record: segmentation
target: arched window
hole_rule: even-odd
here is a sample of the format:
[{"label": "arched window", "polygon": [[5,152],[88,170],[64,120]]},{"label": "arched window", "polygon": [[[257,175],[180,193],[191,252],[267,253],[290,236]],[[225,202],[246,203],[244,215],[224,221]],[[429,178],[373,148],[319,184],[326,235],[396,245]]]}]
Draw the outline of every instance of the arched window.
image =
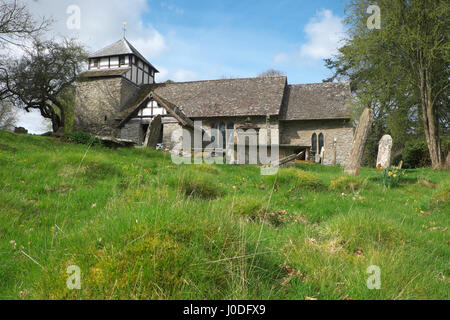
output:
[{"label": "arched window", "polygon": [[220,137],[222,144],[222,148],[225,149],[226,147],[226,126],[224,122],[222,122],[219,129],[220,131]]},{"label": "arched window", "polygon": [[312,152],[317,153],[317,135],[315,132],[312,136]]},{"label": "arched window", "polygon": [[218,125],[215,121],[211,126],[211,142],[214,143],[217,139],[218,131],[217,133]]},{"label": "arched window", "polygon": [[323,147],[324,147],[324,137],[323,133],[320,133],[319,136],[319,146],[318,153],[320,153],[321,152]]}]

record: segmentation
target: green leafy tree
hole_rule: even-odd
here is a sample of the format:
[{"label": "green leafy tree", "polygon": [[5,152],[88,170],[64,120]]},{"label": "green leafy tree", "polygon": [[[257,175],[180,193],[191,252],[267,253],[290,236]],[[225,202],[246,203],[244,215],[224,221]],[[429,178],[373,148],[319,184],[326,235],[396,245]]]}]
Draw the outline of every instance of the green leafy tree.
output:
[{"label": "green leafy tree", "polygon": [[392,131],[398,140],[403,140],[407,136],[417,136],[419,128],[424,133],[433,167],[438,168],[443,167],[443,154],[441,150],[441,134],[446,134],[448,129],[449,63],[449,22],[450,4],[444,0],[378,0],[377,4],[381,10],[381,29],[369,29],[367,22],[369,18],[367,10],[373,1],[361,0],[351,0],[348,6],[346,22],[349,32],[349,37],[339,51],[338,55],[333,59],[326,60],[326,65],[335,71],[334,76],[325,81],[331,81],[341,78],[349,79],[356,94],[358,103],[361,108],[368,106],[375,110],[376,119],[374,126],[379,127],[374,133],[380,135],[382,131]]}]

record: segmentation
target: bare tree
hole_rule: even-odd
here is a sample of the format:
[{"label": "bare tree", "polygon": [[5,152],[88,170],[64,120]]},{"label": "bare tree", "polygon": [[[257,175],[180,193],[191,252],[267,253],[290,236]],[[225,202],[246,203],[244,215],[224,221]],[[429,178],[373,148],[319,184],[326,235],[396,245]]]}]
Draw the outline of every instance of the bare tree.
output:
[{"label": "bare tree", "polygon": [[0,101],[0,130],[4,130],[9,131],[13,129],[16,123],[17,119],[17,113],[12,103],[11,103],[7,101]]},{"label": "bare tree", "polygon": [[8,93],[12,95],[17,105],[23,108],[28,112],[32,109],[38,109],[43,117],[51,120],[54,132],[64,129],[65,119],[67,108],[64,97],[64,93],[72,87],[82,71],[87,56],[84,48],[73,40],[65,40],[61,43],[53,41],[45,41],[35,40],[33,48],[29,49],[23,57],[9,61],[7,66],[0,66],[0,81],[4,82]]},{"label": "bare tree", "polygon": [[50,19],[43,18],[39,21],[34,18],[29,11],[27,6],[15,0],[0,0],[0,47],[3,47],[8,44],[21,45],[24,40],[27,40],[35,36],[41,32],[47,29],[52,22]]},{"label": "bare tree", "polygon": [[276,77],[283,76],[287,75],[283,72],[278,70],[272,69],[270,69],[258,75],[258,77],[264,78],[265,77]]},{"label": "bare tree", "polygon": [[[41,32],[47,30],[52,22],[50,19],[43,18],[39,21],[33,18],[26,5],[18,2],[17,0],[0,0],[0,49],[4,49],[8,47],[15,46],[23,47],[24,43],[33,39],[41,34]],[[1,79],[2,75],[0,75],[0,101],[8,98],[12,95],[7,89],[3,78]],[[0,67],[5,66],[9,58],[4,55],[0,54]]]}]

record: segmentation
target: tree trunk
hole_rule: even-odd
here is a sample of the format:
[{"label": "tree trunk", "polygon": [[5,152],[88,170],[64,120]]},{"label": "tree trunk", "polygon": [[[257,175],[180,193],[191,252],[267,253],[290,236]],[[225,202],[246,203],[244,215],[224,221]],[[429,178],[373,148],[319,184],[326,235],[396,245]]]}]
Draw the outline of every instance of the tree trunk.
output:
[{"label": "tree trunk", "polygon": [[424,70],[421,74],[421,84],[420,88],[421,92],[421,99],[422,115],[426,139],[429,151],[433,169],[437,170],[442,168],[442,164],[443,162],[440,142],[440,138],[438,120],[435,104],[434,106],[433,102],[430,75],[428,71]]},{"label": "tree trunk", "polygon": [[54,133],[64,133],[65,121],[65,111],[63,106],[55,99],[53,99],[52,102],[59,110],[60,111],[60,115],[58,115],[55,111],[53,106],[49,106],[49,107],[52,111],[52,125]]},{"label": "tree trunk", "polygon": [[61,128],[63,130],[64,128],[58,115],[54,114],[51,119],[52,123],[52,128],[54,133],[58,133],[61,132]]}]

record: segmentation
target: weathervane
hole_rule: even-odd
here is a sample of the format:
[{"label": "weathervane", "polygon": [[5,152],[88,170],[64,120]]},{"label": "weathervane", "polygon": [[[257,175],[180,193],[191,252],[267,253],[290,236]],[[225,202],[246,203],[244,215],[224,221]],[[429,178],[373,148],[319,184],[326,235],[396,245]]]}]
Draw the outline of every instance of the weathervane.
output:
[{"label": "weathervane", "polygon": [[126,31],[127,31],[126,27],[128,23],[129,22],[125,21],[123,23],[123,36],[125,39],[126,35]]}]

